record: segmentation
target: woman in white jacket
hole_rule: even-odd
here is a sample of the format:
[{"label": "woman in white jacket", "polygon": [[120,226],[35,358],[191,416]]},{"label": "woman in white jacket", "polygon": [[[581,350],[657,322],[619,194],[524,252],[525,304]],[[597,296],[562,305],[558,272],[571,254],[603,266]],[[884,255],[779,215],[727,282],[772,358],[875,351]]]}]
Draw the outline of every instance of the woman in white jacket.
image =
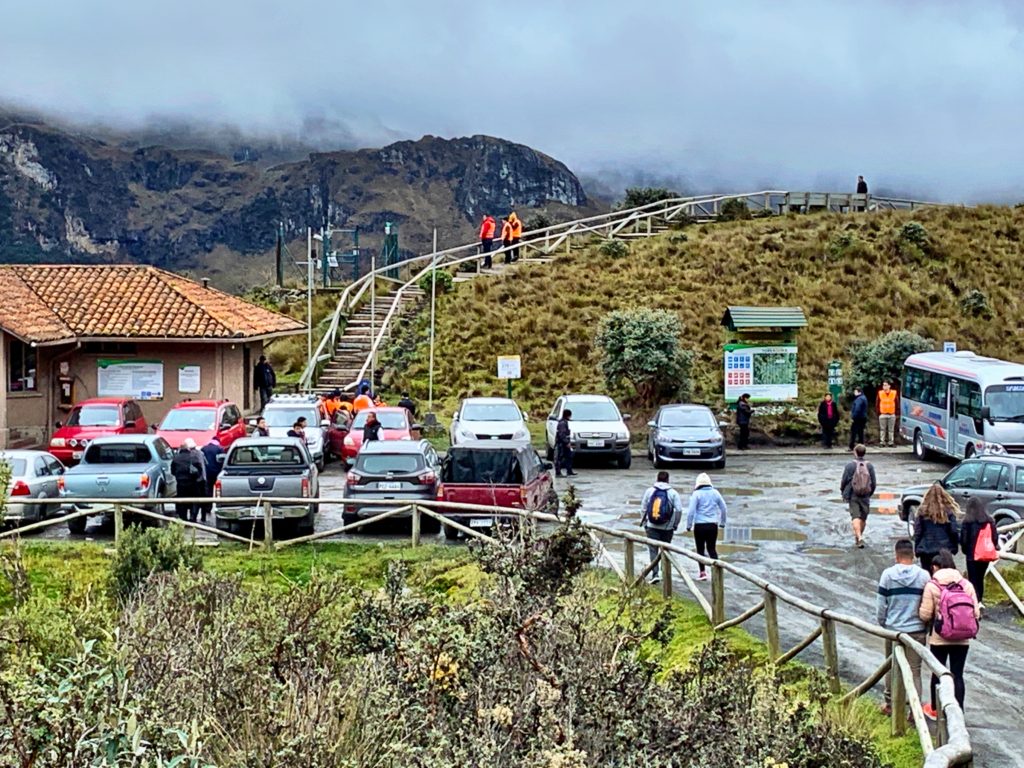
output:
[{"label": "woman in white jacket", "polygon": [[[717,542],[719,527],[726,527],[727,509],[723,497],[712,485],[710,477],[705,473],[700,473],[696,479],[693,492],[690,497],[687,518],[687,531],[693,531],[697,551],[700,555],[718,559]],[[704,564],[700,563],[698,580],[706,580],[707,576]]]}]

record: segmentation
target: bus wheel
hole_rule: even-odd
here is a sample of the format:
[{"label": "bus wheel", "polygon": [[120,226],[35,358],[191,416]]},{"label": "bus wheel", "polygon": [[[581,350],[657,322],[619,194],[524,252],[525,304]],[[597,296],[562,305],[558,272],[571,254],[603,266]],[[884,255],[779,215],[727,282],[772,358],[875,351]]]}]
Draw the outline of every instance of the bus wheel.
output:
[{"label": "bus wheel", "polygon": [[920,429],[914,432],[913,445],[913,455],[919,460],[924,461],[929,458],[931,451],[924,445]]}]

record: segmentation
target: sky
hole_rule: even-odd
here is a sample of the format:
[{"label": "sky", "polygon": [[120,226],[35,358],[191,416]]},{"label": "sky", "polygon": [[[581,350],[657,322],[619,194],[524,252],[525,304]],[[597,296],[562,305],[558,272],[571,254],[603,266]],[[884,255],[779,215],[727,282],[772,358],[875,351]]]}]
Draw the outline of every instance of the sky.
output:
[{"label": "sky", "polygon": [[0,0],[0,103],[43,111],[69,120],[132,128],[171,120],[233,126],[258,136],[300,136],[325,149],[380,145],[401,138],[487,134],[530,145],[566,163],[572,170],[618,183],[640,180],[691,192],[778,189],[850,190],[862,173],[874,190],[947,201],[1020,201],[1024,199],[1024,6],[1019,0],[730,0],[726,3],[686,0],[523,0],[501,3],[453,0],[292,0],[177,0],[157,3],[150,0]]}]

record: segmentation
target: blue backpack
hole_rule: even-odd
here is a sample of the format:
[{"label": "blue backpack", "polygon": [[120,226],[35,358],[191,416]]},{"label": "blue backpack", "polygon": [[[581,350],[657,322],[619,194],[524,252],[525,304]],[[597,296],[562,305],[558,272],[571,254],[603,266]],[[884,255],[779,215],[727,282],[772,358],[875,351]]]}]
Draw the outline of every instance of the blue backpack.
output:
[{"label": "blue backpack", "polygon": [[671,521],[673,513],[673,509],[668,489],[655,488],[649,499],[645,510],[644,515],[646,521],[655,525],[666,525]]}]

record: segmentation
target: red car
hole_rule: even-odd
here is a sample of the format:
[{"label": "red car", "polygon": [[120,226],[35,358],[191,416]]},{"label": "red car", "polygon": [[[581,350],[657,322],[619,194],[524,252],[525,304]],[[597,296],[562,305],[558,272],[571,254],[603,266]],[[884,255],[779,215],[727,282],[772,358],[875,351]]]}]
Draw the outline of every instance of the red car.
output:
[{"label": "red car", "polygon": [[246,436],[247,430],[239,408],[235,404],[225,400],[192,400],[180,403],[172,408],[158,426],[156,434],[164,438],[173,449],[178,449],[186,438],[192,438],[198,447],[205,446],[215,435],[225,448],[238,439]]},{"label": "red car", "polygon": [[363,435],[363,429],[366,424],[368,414],[374,413],[381,424],[380,436],[382,440],[411,440],[414,425],[410,422],[408,411],[402,407],[377,407],[362,410],[354,417],[348,433],[344,438],[343,443],[342,457],[344,461],[351,462],[358,453],[362,445]]},{"label": "red car", "polygon": [[148,426],[138,403],[131,398],[117,397],[104,397],[85,400],[75,405],[70,412],[66,423],[57,422],[57,429],[52,436],[49,445],[49,452],[68,467],[78,462],[89,442],[98,437],[117,434],[146,433]]}]

